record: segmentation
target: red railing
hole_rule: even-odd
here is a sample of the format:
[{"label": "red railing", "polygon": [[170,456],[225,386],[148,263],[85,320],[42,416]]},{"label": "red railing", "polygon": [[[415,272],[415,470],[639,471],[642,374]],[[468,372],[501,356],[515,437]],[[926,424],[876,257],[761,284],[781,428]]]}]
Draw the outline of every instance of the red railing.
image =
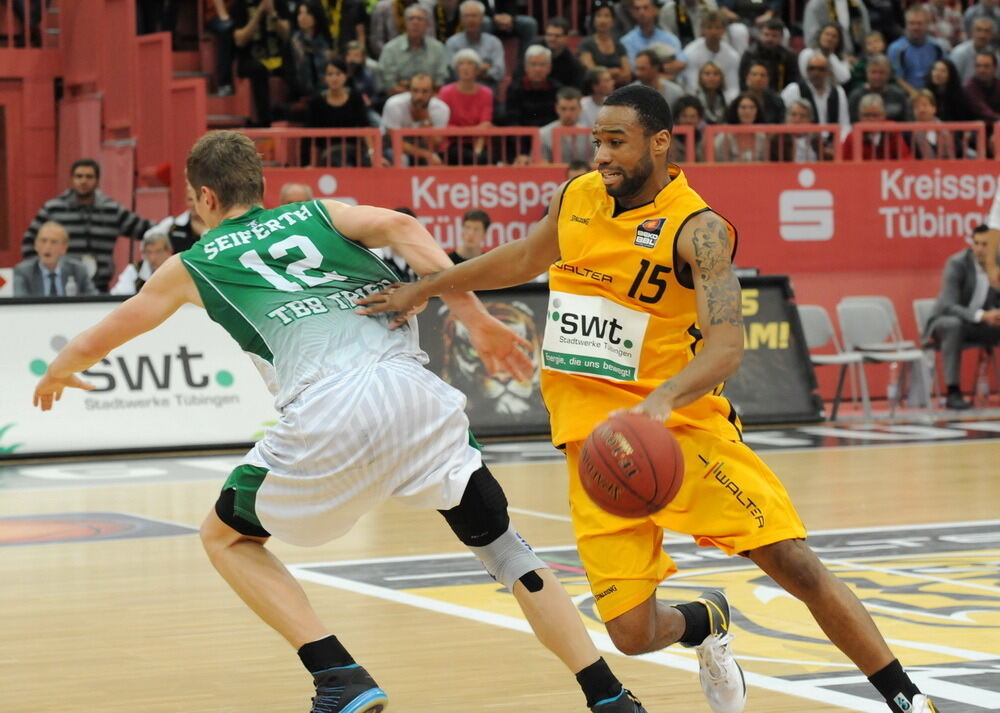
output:
[{"label": "red railing", "polygon": [[532,127],[447,127],[443,128],[397,129],[389,131],[392,151],[392,165],[398,167],[410,165],[461,165],[533,164],[542,162],[541,145],[538,128]]},{"label": "red railing", "polygon": [[[582,157],[575,155],[569,156],[565,155],[563,138],[571,138],[575,136],[586,136],[589,140],[592,135],[592,129],[588,127],[565,127],[559,126],[552,131],[552,163],[558,164],[565,163],[578,159],[593,162],[594,152],[592,145],[588,155]],[[696,162],[696,143],[694,139],[696,135],[694,127],[678,125],[672,129],[672,140],[679,145],[683,145],[683,154],[675,159],[688,163]]]},{"label": "red railing", "polygon": [[[788,152],[795,150],[794,137],[803,137],[809,139],[810,155],[814,161],[840,161],[842,157],[842,143],[837,138],[840,132],[839,124],[811,124],[795,125],[773,124],[737,125],[720,125],[708,125],[703,132],[704,161],[708,163],[717,162],[719,137],[749,135],[760,137],[751,148],[754,162],[793,161],[796,154],[789,156]],[[724,162],[746,162],[726,157],[722,157]]]},{"label": "red railing", "polygon": [[[865,140],[880,134],[880,146],[883,150],[868,150],[876,160],[947,159],[986,158],[986,124],[981,121],[967,122],[860,122],[853,124],[851,134],[844,140],[851,143],[851,160],[856,162],[863,160]],[[935,133],[935,156],[917,155],[914,149],[929,132]],[[909,156],[890,155],[901,144],[906,144]]]},{"label": "red railing", "polygon": [[379,130],[374,128],[328,129],[271,128],[267,129],[247,129],[242,132],[255,141],[265,165],[287,167],[317,166],[322,167],[346,167],[381,166],[380,158],[383,154],[383,139]]},{"label": "red railing", "polygon": [[0,5],[0,49],[57,49],[59,45],[59,0],[1,0]]}]

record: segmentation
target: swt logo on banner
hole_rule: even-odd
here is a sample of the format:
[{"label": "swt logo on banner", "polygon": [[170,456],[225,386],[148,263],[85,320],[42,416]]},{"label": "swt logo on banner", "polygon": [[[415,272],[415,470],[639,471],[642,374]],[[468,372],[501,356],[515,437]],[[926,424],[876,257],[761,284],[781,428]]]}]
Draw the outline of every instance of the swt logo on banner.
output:
[{"label": "swt logo on banner", "polygon": [[813,169],[801,169],[797,177],[800,188],[782,191],[779,198],[779,228],[781,238],[786,241],[826,241],[832,239],[834,232],[834,198],[831,191],[812,188],[815,183],[816,177]]}]

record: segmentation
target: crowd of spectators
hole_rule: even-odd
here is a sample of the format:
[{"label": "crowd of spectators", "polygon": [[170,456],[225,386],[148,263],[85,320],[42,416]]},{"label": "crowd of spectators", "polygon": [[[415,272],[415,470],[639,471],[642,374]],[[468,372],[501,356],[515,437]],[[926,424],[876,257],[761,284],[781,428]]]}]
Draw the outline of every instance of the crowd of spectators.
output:
[{"label": "crowd of spectators", "polygon": [[[705,125],[782,124],[808,113],[810,122],[841,125],[840,136],[820,136],[818,157],[829,157],[833,141],[846,137],[866,106],[869,116],[894,121],[1000,121],[998,57],[1000,13],[997,0],[937,0],[903,3],[874,0],[806,0],[793,23],[782,0],[618,0],[594,0],[574,13],[575,22],[549,14],[541,26],[521,0],[212,0],[209,24],[220,54],[216,81],[223,94],[231,92],[232,70],[250,81],[255,125],[268,126],[274,119],[314,128],[538,127],[543,130],[542,154],[551,160],[552,127],[592,124],[604,98],[616,87],[637,81],[661,92],[684,124],[695,126],[696,156],[705,155],[699,140]],[[506,142],[511,151],[491,152],[489,139],[411,137],[401,147],[409,164],[476,163],[525,160],[524,142]],[[715,141],[716,161],[754,161],[785,154],[782,138],[736,131]],[[308,161],[325,165],[379,166],[392,159],[388,142],[385,156],[373,156],[372,141],[331,141],[310,152]],[[915,157],[963,157],[973,151],[967,135],[927,131],[907,133],[904,149]],[[580,158],[576,141],[567,141],[564,161]],[[790,155],[809,156],[808,140]],[[881,146],[878,135],[865,138]]]}]

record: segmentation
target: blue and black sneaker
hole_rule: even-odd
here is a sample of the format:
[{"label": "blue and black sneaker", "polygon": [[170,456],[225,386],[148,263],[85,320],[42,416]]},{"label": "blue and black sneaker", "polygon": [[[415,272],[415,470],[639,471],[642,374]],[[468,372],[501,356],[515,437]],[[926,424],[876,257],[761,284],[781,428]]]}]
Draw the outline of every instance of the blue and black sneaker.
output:
[{"label": "blue and black sneaker", "polygon": [[312,701],[311,713],[380,713],[387,708],[388,696],[375,682],[365,669],[357,664],[347,666],[328,669],[314,674],[314,682],[316,689],[316,694]]},{"label": "blue and black sneaker", "polygon": [[638,699],[627,689],[623,688],[617,696],[600,701],[589,709],[594,713],[647,713]]}]

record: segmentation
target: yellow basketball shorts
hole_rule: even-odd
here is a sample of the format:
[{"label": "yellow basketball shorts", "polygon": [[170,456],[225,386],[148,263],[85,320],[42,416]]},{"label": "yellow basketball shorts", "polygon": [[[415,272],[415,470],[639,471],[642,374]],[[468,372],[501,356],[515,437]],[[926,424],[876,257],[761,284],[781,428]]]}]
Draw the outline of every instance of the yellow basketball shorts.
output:
[{"label": "yellow basketball shorts", "polygon": [[609,514],[594,503],[583,489],[576,471],[582,442],[566,444],[571,514],[578,548],[600,615],[605,622],[615,618],[646,601],[662,580],[678,571],[674,562],[662,547],[663,529],[691,535],[700,546],[714,546],[728,554],[738,554],[779,541],[804,538],[807,533],[783,485],[765,463],[745,443],[729,441],[710,432],[687,427],[671,428],[682,449],[685,466],[684,480],[674,500],[662,510],[646,518],[632,519]]}]

